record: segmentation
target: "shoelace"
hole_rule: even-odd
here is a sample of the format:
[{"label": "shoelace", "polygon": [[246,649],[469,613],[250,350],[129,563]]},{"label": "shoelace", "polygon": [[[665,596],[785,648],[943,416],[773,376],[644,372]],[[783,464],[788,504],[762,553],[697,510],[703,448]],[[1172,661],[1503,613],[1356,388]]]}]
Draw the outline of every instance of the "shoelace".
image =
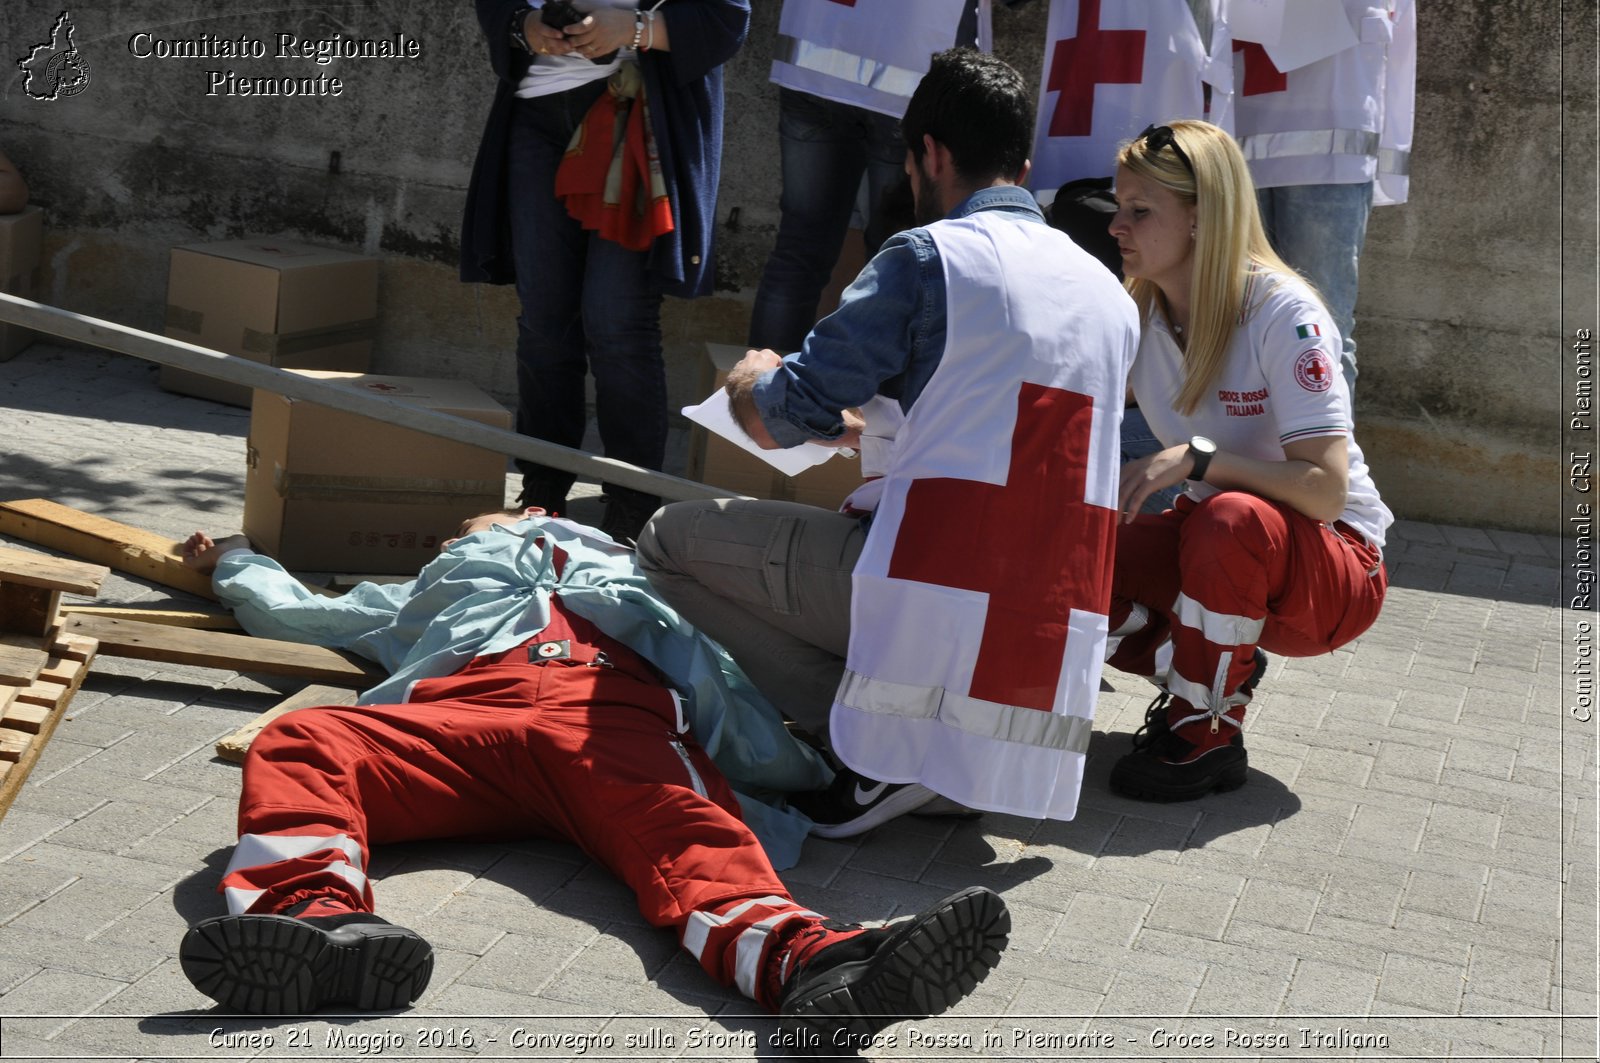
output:
[{"label": "shoelace", "polygon": [[1167,707],[1172,695],[1166,691],[1162,691],[1147,708],[1144,720],[1132,737],[1132,748],[1136,751],[1142,751],[1155,745],[1171,734],[1166,722]]}]

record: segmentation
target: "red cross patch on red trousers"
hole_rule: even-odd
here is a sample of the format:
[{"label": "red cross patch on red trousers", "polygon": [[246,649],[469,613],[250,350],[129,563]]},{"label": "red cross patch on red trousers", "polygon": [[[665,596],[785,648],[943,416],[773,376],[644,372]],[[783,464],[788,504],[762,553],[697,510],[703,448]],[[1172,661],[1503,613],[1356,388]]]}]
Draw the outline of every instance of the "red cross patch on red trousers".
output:
[{"label": "red cross patch on red trousers", "polygon": [[1026,383],[1021,385],[1005,485],[951,478],[923,478],[912,483],[887,575],[894,578],[987,593],[986,619],[969,695],[980,700],[1049,711],[1053,708],[1073,610],[1105,613],[1109,600],[1115,512],[1085,501],[1094,405],[1089,397],[1062,389]]}]

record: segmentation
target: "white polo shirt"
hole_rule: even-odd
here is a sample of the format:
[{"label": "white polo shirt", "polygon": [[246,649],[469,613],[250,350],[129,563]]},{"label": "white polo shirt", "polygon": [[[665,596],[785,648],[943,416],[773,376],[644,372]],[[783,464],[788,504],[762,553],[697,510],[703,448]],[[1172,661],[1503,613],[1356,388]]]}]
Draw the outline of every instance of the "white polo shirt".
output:
[{"label": "white polo shirt", "polygon": [[[1246,314],[1232,336],[1222,373],[1192,415],[1185,416],[1171,407],[1183,383],[1183,355],[1158,312],[1144,328],[1129,383],[1152,430],[1165,447],[1176,446],[1199,434],[1213,440],[1221,451],[1266,461],[1285,461],[1284,445],[1302,439],[1335,435],[1348,436],[1349,486],[1346,507],[1340,518],[1381,549],[1393,515],[1381,500],[1354,436],[1349,392],[1337,364],[1342,341],[1327,311],[1301,280],[1281,275],[1256,273],[1245,296]],[[1197,501],[1218,493],[1218,487],[1190,482],[1186,492]]]}]

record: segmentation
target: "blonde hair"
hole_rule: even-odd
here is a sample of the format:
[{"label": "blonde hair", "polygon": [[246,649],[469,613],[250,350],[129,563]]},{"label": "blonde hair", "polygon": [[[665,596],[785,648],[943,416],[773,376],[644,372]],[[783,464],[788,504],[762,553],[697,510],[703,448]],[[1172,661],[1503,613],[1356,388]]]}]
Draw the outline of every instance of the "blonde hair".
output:
[{"label": "blonde hair", "polygon": [[[1116,163],[1142,178],[1162,185],[1196,209],[1190,295],[1190,318],[1184,350],[1184,381],[1171,407],[1188,416],[1212,388],[1221,371],[1234,330],[1251,309],[1245,305],[1253,272],[1299,277],[1272,249],[1260,219],[1254,187],[1245,161],[1232,136],[1208,122],[1179,119],[1169,124],[1176,144],[1193,166],[1192,174],[1173,150],[1150,151],[1143,136],[1121,146]],[[1140,310],[1141,322],[1147,325],[1158,304],[1159,288],[1147,279],[1129,278],[1124,285]],[[1256,301],[1268,286],[1260,286]]]}]

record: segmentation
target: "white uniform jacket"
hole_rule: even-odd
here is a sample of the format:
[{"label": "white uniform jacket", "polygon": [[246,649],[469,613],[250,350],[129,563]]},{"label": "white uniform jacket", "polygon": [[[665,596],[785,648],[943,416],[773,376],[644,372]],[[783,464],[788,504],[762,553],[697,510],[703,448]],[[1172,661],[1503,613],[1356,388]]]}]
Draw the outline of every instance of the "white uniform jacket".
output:
[{"label": "white uniform jacket", "polygon": [[1277,70],[1260,45],[1241,41],[1233,45],[1234,67],[1232,108],[1234,128],[1257,187],[1374,182],[1374,205],[1400,204],[1407,199],[1413,124],[1416,62],[1416,9],[1414,0],[1342,0],[1357,44],[1325,58],[1287,72]]},{"label": "white uniform jacket", "polygon": [[854,573],[849,655],[829,726],[834,750],[847,765],[870,778],[920,783],[970,806],[1033,817],[1070,819],[1075,813],[1106,639],[1123,395],[1139,332],[1134,306],[1106,269],[1055,229],[1009,222],[1000,212],[984,211],[929,225],[944,267],[949,321],[943,358],[892,441],[866,545]]},{"label": "white uniform jacket", "polygon": [[[929,68],[932,55],[954,46],[963,9],[974,0],[855,0],[846,4],[835,0],[784,0],[770,80],[777,84],[826,99],[901,118],[917,86]],[[990,3],[984,0],[981,14],[986,22]],[[980,42],[988,35],[980,28]]]}]

